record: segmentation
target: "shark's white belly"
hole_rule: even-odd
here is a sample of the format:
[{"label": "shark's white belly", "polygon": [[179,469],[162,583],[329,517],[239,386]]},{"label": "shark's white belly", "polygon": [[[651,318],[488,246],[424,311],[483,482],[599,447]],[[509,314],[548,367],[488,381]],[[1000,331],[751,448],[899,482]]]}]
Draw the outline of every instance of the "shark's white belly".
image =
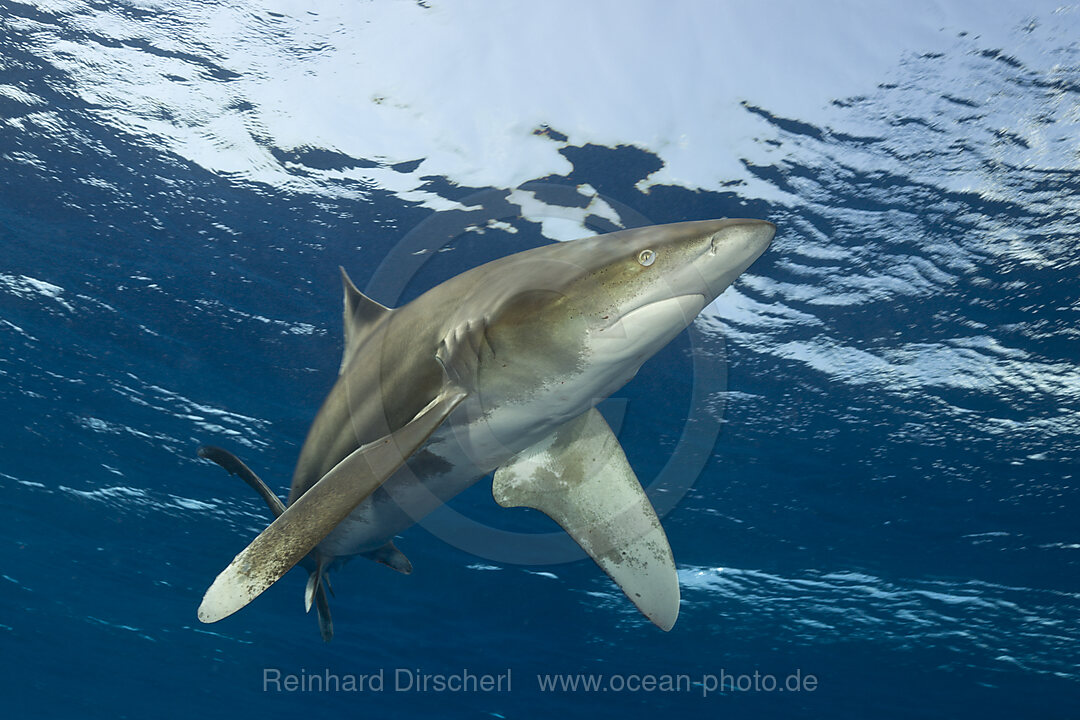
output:
[{"label": "shark's white belly", "polygon": [[434,433],[426,444],[411,457],[408,464],[393,475],[332,531],[318,547],[322,553],[335,557],[365,553],[383,546],[404,530],[523,451],[541,441],[566,422],[577,417],[632,379],[646,355],[633,354],[610,357],[596,354],[576,372],[539,385],[526,395],[509,399],[497,392],[498,382],[489,383],[478,395],[467,398]]},{"label": "shark's white belly", "polygon": [[511,459],[514,455],[538,442],[564,422],[585,411],[592,404],[574,398],[569,390],[547,394],[543,400],[517,404],[503,404],[489,414],[481,412],[480,403],[469,399],[460,406],[413,457],[337,526],[318,546],[321,553],[334,557],[365,553],[380,547],[444,503]]}]

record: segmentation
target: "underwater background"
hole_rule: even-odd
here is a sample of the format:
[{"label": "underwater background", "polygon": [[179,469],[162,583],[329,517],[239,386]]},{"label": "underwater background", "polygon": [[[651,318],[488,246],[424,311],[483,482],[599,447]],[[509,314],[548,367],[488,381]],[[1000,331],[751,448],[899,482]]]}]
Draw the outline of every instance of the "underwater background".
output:
[{"label": "underwater background", "polygon": [[[731,717],[1078,718],[1080,692],[1080,8],[1064,3],[960,3],[541,3],[0,0],[0,685],[7,718],[309,716],[564,718],[680,712]],[[652,627],[591,561],[521,565],[464,537],[463,522],[516,533],[551,533],[546,517],[496,507],[486,479],[396,541],[416,569],[407,577],[360,558],[333,575],[335,639],[325,645],[303,607],[302,573],[292,573],[242,611],[215,625],[200,625],[194,611],[211,580],[271,519],[246,486],[195,455],[200,443],[232,449],[283,496],[308,425],[336,375],[342,345],[339,264],[378,301],[396,306],[465,269],[515,251],[620,227],[727,216],[771,219],[780,229],[770,250],[604,408],[617,414],[629,460],[661,511],[682,582],[682,616],[669,634]],[[502,683],[487,692],[470,675]]]}]

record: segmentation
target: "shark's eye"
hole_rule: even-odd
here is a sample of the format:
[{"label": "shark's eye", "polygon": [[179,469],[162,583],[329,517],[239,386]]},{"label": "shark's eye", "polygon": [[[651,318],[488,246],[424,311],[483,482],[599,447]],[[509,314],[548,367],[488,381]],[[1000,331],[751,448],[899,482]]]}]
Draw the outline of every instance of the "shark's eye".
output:
[{"label": "shark's eye", "polygon": [[640,265],[647,267],[653,264],[656,258],[656,253],[650,249],[645,249],[640,252],[637,259]]}]

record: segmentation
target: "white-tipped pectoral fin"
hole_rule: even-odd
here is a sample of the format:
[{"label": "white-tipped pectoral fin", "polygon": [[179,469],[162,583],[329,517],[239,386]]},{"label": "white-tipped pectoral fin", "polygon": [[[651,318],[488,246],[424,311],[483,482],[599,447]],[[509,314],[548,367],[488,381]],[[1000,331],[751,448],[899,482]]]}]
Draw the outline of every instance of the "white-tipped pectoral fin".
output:
[{"label": "white-tipped pectoral fin", "polygon": [[496,472],[493,485],[494,499],[504,507],[530,507],[540,510],[555,520],[616,583],[645,616],[664,631],[670,630],[679,615],[680,592],[674,561],[664,530],[617,440],[600,413],[594,408],[560,427],[549,437],[520,454]]},{"label": "white-tipped pectoral fin", "polygon": [[[453,329],[438,347],[435,356],[444,371],[444,383],[439,394],[408,423],[391,434],[358,448],[339,463],[302,495],[244,549],[217,577],[206,592],[198,609],[199,620],[209,623],[218,621],[242,608],[273,584],[317,546],[332,530],[389,477],[420,447],[475,386],[479,360],[477,350],[483,338],[485,323],[479,319]],[[315,602],[320,608],[320,624],[325,596],[317,579],[305,594],[305,605]],[[323,635],[332,630],[327,623]]]},{"label": "white-tipped pectoral fin", "polygon": [[[449,385],[415,418],[398,431],[354,451],[306,492],[269,526],[220,573],[207,591],[198,610],[198,617],[203,622],[216,622],[239,610],[278,580],[327,536],[353,509],[376,489],[419,447],[466,396],[465,392],[455,385]],[[306,604],[317,599],[319,584],[315,581],[306,594]]]}]

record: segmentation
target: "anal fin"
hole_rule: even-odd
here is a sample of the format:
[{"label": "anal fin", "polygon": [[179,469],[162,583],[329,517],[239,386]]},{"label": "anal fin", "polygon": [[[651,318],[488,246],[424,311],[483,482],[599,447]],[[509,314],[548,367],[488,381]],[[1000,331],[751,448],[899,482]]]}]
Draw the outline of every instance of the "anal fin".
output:
[{"label": "anal fin", "polygon": [[386,566],[394,570],[403,574],[411,574],[413,569],[412,564],[404,554],[394,545],[393,541],[389,541],[384,545],[367,553],[363,553],[363,556],[373,561]]}]

